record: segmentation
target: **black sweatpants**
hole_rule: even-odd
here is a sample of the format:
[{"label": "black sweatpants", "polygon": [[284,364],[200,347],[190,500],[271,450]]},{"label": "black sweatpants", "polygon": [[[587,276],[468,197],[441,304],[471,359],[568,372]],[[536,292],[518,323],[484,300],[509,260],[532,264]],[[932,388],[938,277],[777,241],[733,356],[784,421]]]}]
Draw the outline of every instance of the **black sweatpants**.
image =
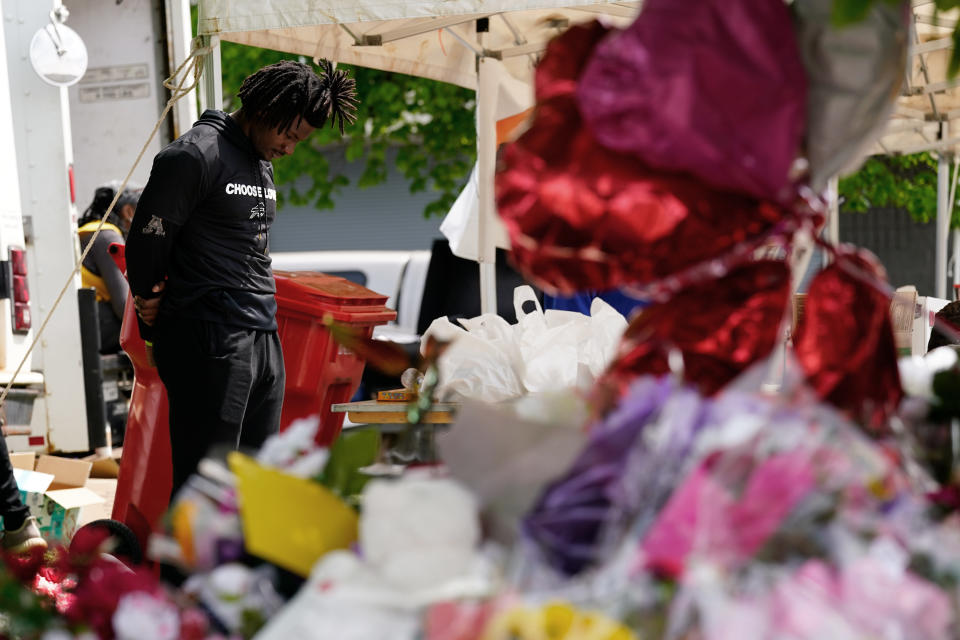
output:
[{"label": "black sweatpants", "polygon": [[5,438],[0,433],[0,514],[3,518],[5,530],[14,530],[19,528],[29,513],[28,509],[21,500],[17,484],[14,475]]},{"label": "black sweatpants", "polygon": [[257,449],[268,436],[278,431],[284,391],[285,373],[280,342],[276,331],[264,331],[240,328],[208,321],[164,316],[158,320],[154,334],[154,355],[160,377],[166,388],[169,401],[169,419],[173,472],[173,495],[183,485],[212,446],[223,445],[235,449],[239,446]]}]

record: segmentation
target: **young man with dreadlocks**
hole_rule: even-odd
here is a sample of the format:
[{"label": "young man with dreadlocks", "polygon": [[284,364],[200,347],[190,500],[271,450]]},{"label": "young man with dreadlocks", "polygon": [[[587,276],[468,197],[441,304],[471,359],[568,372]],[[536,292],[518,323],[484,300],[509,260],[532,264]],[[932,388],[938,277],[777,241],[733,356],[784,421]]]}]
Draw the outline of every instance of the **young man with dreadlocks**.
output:
[{"label": "young man with dreadlocks", "polygon": [[245,79],[237,94],[242,106],[234,113],[206,110],[193,128],[156,155],[148,182],[142,192],[126,245],[128,275],[140,322],[140,328],[168,394],[174,492],[185,482],[212,445],[257,447],[278,428],[285,381],[283,358],[277,333],[275,291],[267,238],[277,207],[271,160],[289,154],[318,127],[354,122],[356,105],[354,81],[325,61],[319,76],[307,65],[288,60],[265,67]]}]

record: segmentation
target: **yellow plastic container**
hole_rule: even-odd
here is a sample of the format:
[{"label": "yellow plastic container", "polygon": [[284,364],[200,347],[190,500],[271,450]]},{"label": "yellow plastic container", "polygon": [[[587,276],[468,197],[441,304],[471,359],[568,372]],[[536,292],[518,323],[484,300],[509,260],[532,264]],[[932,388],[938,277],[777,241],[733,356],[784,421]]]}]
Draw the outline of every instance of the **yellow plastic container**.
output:
[{"label": "yellow plastic container", "polygon": [[228,455],[228,463],[238,480],[239,504],[246,550],[250,553],[305,577],[320,557],[328,552],[349,547],[358,537],[358,517],[356,512],[325,487],[313,481],[300,478],[260,465],[250,457],[234,452]]}]

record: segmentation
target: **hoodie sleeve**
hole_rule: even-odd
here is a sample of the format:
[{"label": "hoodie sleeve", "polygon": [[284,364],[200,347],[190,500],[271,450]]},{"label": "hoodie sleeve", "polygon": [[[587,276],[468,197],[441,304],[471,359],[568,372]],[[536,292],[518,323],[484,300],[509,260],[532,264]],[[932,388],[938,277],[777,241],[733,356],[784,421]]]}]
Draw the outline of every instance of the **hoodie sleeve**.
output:
[{"label": "hoodie sleeve", "polygon": [[[202,199],[207,177],[206,167],[200,151],[190,143],[175,142],[159,153],[154,160],[149,179],[141,195],[126,243],[127,270],[131,291],[142,298],[156,297],[151,288],[166,279],[172,249],[178,233]],[[140,334],[146,340],[150,340],[152,329],[140,322]]]}]

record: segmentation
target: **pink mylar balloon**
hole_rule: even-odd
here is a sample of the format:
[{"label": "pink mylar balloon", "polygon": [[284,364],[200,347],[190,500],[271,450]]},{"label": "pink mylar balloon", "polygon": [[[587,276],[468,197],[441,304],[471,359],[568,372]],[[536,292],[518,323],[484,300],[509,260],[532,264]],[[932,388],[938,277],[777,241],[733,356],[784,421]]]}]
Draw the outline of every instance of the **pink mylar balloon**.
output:
[{"label": "pink mylar balloon", "polygon": [[581,77],[577,93],[582,114],[599,142],[609,149],[632,154],[651,167],[692,173],[713,187],[782,202],[791,198],[790,168],[799,151],[805,126],[807,83],[788,8],[782,0],[648,0],[637,20],[623,32],[614,33],[600,43]]}]

